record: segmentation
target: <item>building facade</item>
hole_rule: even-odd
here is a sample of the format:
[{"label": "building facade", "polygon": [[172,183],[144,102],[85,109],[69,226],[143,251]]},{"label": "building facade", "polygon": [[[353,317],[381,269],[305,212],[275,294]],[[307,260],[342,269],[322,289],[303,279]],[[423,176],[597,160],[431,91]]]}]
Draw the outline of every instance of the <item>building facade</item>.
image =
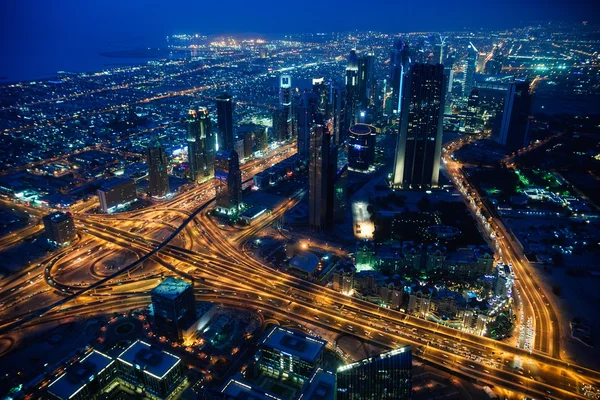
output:
[{"label": "building facade", "polygon": [[200,107],[196,110],[188,110],[187,127],[188,160],[190,168],[190,176],[191,180],[197,183],[214,177],[214,163],[216,142],[214,134],[212,132],[211,123],[207,108]]},{"label": "building facade", "polygon": [[445,97],[444,82],[444,69],[442,65],[414,64],[406,78],[404,85],[400,122],[400,132],[398,136],[395,161],[391,184],[394,189],[429,189],[438,187],[442,139],[444,101]]},{"label": "building facade", "polygon": [[45,232],[49,242],[57,246],[64,246],[70,244],[75,239],[76,235],[74,220],[70,213],[56,212],[51,214],[47,215],[42,218],[45,230]]},{"label": "building facade", "polygon": [[232,96],[226,93],[217,96],[216,102],[217,108],[217,121],[218,129],[216,150],[229,150],[233,149],[234,142],[233,121],[233,100]]},{"label": "building facade", "polygon": [[215,179],[217,180],[216,199],[216,205],[218,210],[227,214],[237,214],[242,204],[242,184],[240,167],[238,155],[234,150],[221,150],[217,153],[215,165]]},{"label": "building facade", "polygon": [[180,279],[169,277],[162,282],[151,291],[151,296],[157,333],[165,336],[171,340],[179,341],[183,339],[183,332],[196,318],[196,304],[193,290],[193,286],[189,283]]},{"label": "building facade", "polygon": [[158,140],[154,140],[148,147],[146,152],[149,178],[149,191],[151,196],[158,197],[163,197],[170,193],[168,174],[167,167],[168,169],[168,162],[164,148],[161,146]]},{"label": "building facade", "polygon": [[412,355],[409,345],[397,349],[342,366],[337,371],[337,400],[410,400],[412,389]]}]

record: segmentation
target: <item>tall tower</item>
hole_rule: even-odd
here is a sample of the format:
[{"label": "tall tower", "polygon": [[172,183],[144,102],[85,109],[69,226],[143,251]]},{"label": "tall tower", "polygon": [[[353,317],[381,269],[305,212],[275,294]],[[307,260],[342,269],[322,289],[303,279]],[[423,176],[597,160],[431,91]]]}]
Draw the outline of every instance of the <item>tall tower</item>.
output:
[{"label": "tall tower", "polygon": [[510,82],[504,103],[504,108],[498,142],[507,147],[508,150],[513,151],[523,147],[528,142],[529,124],[529,117],[531,110],[531,97],[529,93],[529,82],[525,81]]},{"label": "tall tower", "polygon": [[188,110],[187,127],[188,157],[190,168],[190,177],[195,183],[210,178],[214,175],[215,139],[211,129],[211,123],[207,108],[199,106],[198,110]]},{"label": "tall tower", "polygon": [[309,177],[309,223],[312,229],[317,231],[321,231],[332,227],[334,218],[334,206],[335,196],[334,189],[337,171],[337,148],[334,143],[333,137],[321,115],[317,114],[310,131]]},{"label": "tall tower", "polygon": [[463,97],[467,97],[470,95],[473,85],[474,75],[477,64],[478,53],[476,49],[470,42],[467,51],[467,55],[462,64],[463,68],[463,72],[462,93]]},{"label": "tall tower", "polygon": [[[276,136],[279,141],[284,141],[293,136],[294,126],[294,117],[292,97],[291,76],[287,75],[282,75],[280,78],[280,104],[279,108],[274,115],[274,123],[278,121]],[[275,121],[275,116],[277,116],[277,121]]]},{"label": "tall tower", "polygon": [[405,75],[407,74],[410,66],[410,51],[408,46],[402,41],[398,39],[391,54],[391,74],[390,72],[392,91],[392,110],[395,114],[400,112],[400,103],[402,98],[401,94],[403,90],[403,83]]},{"label": "tall tower", "polygon": [[153,137],[150,144],[147,149],[146,153],[147,157],[148,172],[149,178],[149,191],[152,197],[162,197],[168,194],[170,190],[167,170],[168,164],[165,151],[156,137]]},{"label": "tall tower", "polygon": [[346,85],[345,112],[345,119],[343,129],[340,126],[340,134],[344,136],[340,139],[345,140],[348,130],[356,121],[356,116],[358,109],[358,59],[355,50],[352,50],[348,58],[348,63],[346,69],[345,83]]},{"label": "tall tower", "polygon": [[216,155],[215,168],[215,178],[218,184],[216,191],[216,204],[218,209],[227,214],[238,214],[242,201],[242,184],[238,153],[234,150],[219,150]]},{"label": "tall tower", "polygon": [[309,157],[310,139],[310,134],[313,123],[318,107],[318,98],[316,94],[312,93],[304,93],[302,96],[296,108],[298,127],[298,138],[297,143],[298,149],[298,153],[307,158]]},{"label": "tall tower", "polygon": [[444,99],[445,99],[444,68],[441,64],[434,65],[417,63],[413,65],[406,79],[403,92],[400,120],[400,133],[398,137],[393,175],[391,184],[393,188],[409,189],[420,188],[418,189],[434,188],[438,185],[442,138]]},{"label": "tall tower", "polygon": [[371,52],[367,54],[361,55],[358,59],[358,100],[363,108],[367,107],[371,104],[374,93],[374,56]]},{"label": "tall tower", "polygon": [[234,144],[233,123],[233,101],[232,96],[226,93],[224,93],[216,98],[217,110],[217,123],[218,127],[217,144],[217,150],[228,150],[233,149]]}]

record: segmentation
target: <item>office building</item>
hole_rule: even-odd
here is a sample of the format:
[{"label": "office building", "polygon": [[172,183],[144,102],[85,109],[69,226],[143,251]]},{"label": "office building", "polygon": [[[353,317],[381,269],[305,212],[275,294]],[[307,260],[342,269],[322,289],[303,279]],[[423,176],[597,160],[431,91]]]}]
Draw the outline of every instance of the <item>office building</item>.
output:
[{"label": "office building", "polygon": [[172,354],[162,350],[142,341],[138,340],[132,344],[118,356],[117,360],[120,372],[120,378],[132,385],[142,392],[147,392],[153,396],[163,399],[168,398],[181,382],[184,378],[184,372],[182,363],[180,358]]},{"label": "office building", "polygon": [[393,114],[400,113],[400,103],[402,98],[401,94],[403,90],[403,81],[406,74],[407,74],[410,67],[410,51],[408,45],[399,39],[395,43],[390,58],[391,70],[390,74],[391,94],[391,109]]},{"label": "office building", "polygon": [[358,62],[358,58],[355,50],[352,50],[348,58],[348,63],[346,68],[345,83],[346,88],[345,107],[345,118],[343,127],[340,127],[340,133],[344,136],[340,139],[344,141],[347,136],[349,127],[355,124],[358,110],[359,97],[358,86],[359,77]]},{"label": "office building", "polygon": [[327,342],[318,338],[306,335],[298,331],[285,328],[275,325],[261,342],[256,357],[257,363],[261,371],[267,376],[278,379],[285,379],[303,386],[312,376],[316,368],[320,367],[323,360],[323,352]]},{"label": "office building", "polygon": [[58,378],[48,385],[47,393],[51,399],[66,400],[84,400],[96,398],[98,393],[116,377],[118,372],[116,363],[112,358],[96,350],[92,350],[79,361],[67,368],[66,372],[59,376]]},{"label": "office building", "polygon": [[374,57],[373,53],[368,53],[358,57],[358,84],[357,93],[358,101],[363,108],[367,107],[372,103],[372,99],[374,95],[374,86],[375,82],[374,75]]},{"label": "office building", "polygon": [[462,88],[462,96],[467,98],[470,94],[473,86],[474,78],[474,74],[476,69],[478,53],[476,48],[470,43],[467,49],[467,54],[465,58],[462,62],[463,73]]},{"label": "office building", "polygon": [[417,63],[413,65],[407,77],[404,86],[400,123],[400,130],[397,141],[395,160],[391,186],[398,189],[426,189],[438,187],[442,139],[444,101],[445,97],[444,74],[444,67],[440,64],[434,65]]},{"label": "office building", "polygon": [[242,202],[242,189],[241,174],[238,154],[233,150],[222,150],[217,153],[215,165],[215,178],[217,182],[216,195],[216,206],[217,210],[228,215],[233,214],[237,215],[240,209]]},{"label": "office building", "polygon": [[305,385],[299,396],[298,395],[297,400],[336,400],[336,374],[330,371],[321,368],[317,368],[309,380]]},{"label": "office building", "polygon": [[224,92],[222,95],[217,96],[216,102],[217,108],[217,123],[218,127],[217,140],[217,150],[229,150],[233,149],[233,140],[234,136],[233,129],[233,100],[232,96]]},{"label": "office building", "polygon": [[318,96],[314,93],[306,93],[301,96],[296,107],[298,137],[297,138],[297,150],[303,157],[308,158],[310,149],[310,134],[314,119],[318,111]]},{"label": "office building", "polygon": [[333,142],[333,137],[321,115],[317,114],[313,125],[310,131],[309,174],[309,223],[312,229],[320,231],[333,227],[334,211],[334,185],[337,172],[337,148]]},{"label": "office building", "polygon": [[97,191],[101,211],[105,213],[111,213],[128,205],[135,201],[137,199],[134,181],[129,179],[111,178],[104,182]]},{"label": "office building", "polygon": [[47,215],[42,218],[45,230],[45,232],[49,242],[57,246],[64,246],[70,244],[75,239],[76,235],[74,220],[70,213],[56,212],[51,214]]},{"label": "office building", "polygon": [[287,116],[285,110],[280,108],[273,111],[272,116],[272,124],[273,132],[272,136],[273,140],[280,142],[286,141],[288,137],[288,123]]},{"label": "office building", "polygon": [[410,399],[412,388],[412,355],[409,345],[391,351],[342,366],[337,371],[337,400],[406,400]]},{"label": "office building", "polygon": [[162,282],[151,291],[152,304],[157,333],[175,341],[183,340],[183,331],[192,323],[196,320],[196,304],[192,284],[177,278],[169,277]]},{"label": "office building", "polygon": [[282,397],[269,392],[262,388],[244,381],[239,373],[228,380],[218,394],[214,394],[210,397],[206,396],[202,399],[241,400],[239,399],[249,400],[284,400],[285,397]]},{"label": "office building", "polygon": [[187,127],[188,158],[190,169],[190,176],[191,180],[197,183],[214,177],[214,163],[216,140],[211,128],[211,123],[207,108],[199,106],[198,110],[188,110]]},{"label": "office building", "polygon": [[167,167],[168,169],[168,164],[166,154],[164,149],[160,144],[157,138],[152,138],[154,139],[148,147],[146,152],[148,169],[149,183],[149,192],[151,196],[158,197],[163,197],[170,193],[168,174]]},{"label": "office building", "polygon": [[516,81],[510,83],[506,95],[498,141],[510,151],[515,151],[525,146],[528,142],[531,108],[531,96],[529,92],[529,82],[525,81]]},{"label": "office building", "polygon": [[376,131],[374,127],[367,124],[359,123],[352,126],[349,130],[348,161],[348,168],[353,171],[362,172],[367,172],[374,169],[375,157],[376,135]]}]

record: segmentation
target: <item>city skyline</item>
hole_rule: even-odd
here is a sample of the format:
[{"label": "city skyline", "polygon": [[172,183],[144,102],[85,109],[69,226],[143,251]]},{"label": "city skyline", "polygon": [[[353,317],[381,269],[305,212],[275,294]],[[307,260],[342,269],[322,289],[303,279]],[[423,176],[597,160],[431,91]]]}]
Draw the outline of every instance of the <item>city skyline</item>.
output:
[{"label": "city skyline", "polygon": [[[53,70],[45,78],[0,84],[0,371],[0,395],[12,398],[86,399],[104,397],[305,400],[367,399],[414,400],[475,398],[589,400],[600,399],[600,368],[597,276],[600,272],[600,196],[596,190],[600,168],[600,27],[585,23],[517,25],[516,3],[496,4],[497,22],[513,21],[507,30],[446,27],[468,19],[483,21],[491,5],[482,2],[466,8],[440,2],[429,7],[368,5],[361,19],[378,12],[377,29],[311,33],[319,24],[292,33],[305,12],[266,1],[254,9],[234,3],[228,15],[216,4],[205,5],[206,29],[228,16],[231,23],[273,9],[253,21],[277,19],[262,35],[242,34],[242,22],[234,35],[205,35],[185,26],[199,5],[188,3],[141,9],[135,1],[118,7],[77,4],[44,13],[46,6],[32,11],[32,19],[81,17],[93,11],[98,20],[113,12],[113,22],[129,18],[131,26],[101,31],[82,19],[38,39],[39,44],[75,30],[86,49],[72,55],[90,65],[88,72]],[[165,33],[159,47],[121,45],[88,57],[94,44],[85,40],[90,31],[105,40],[117,33],[124,39],[140,28],[152,36],[176,21],[184,31]],[[406,30],[429,12],[436,31],[399,33],[385,29],[392,14],[416,10]],[[520,4],[518,16],[548,17],[563,5]],[[30,47],[41,68],[54,69],[55,63]],[[266,33],[287,22],[287,37]],[[168,22],[148,29],[153,14]],[[325,4],[320,12],[339,10],[340,4]],[[12,61],[28,74],[27,63],[19,58]],[[31,27],[33,37],[44,26]]]}]

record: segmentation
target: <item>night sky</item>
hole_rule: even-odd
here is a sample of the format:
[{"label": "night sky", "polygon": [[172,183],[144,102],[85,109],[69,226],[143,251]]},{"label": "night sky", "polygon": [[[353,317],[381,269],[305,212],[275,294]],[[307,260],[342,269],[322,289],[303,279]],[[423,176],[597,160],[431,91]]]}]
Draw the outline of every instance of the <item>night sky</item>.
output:
[{"label": "night sky", "polygon": [[2,0],[0,6],[0,27],[2,31],[0,75],[12,79],[26,75],[40,75],[40,60],[44,60],[45,72],[49,73],[59,69],[94,69],[93,59],[101,51],[121,46],[163,46],[165,35],[177,33],[254,33],[273,34],[301,32],[327,32],[357,29],[400,32],[413,31],[439,31],[464,28],[475,29],[481,28],[494,29],[518,27],[534,21],[560,20],[578,22],[600,13],[600,6],[589,0],[556,1],[530,0],[480,0],[473,2],[432,0],[425,2],[377,0],[361,1],[295,1],[191,0],[187,1],[147,0],[106,0],[102,1],[62,0],[49,1],[35,0]]}]

